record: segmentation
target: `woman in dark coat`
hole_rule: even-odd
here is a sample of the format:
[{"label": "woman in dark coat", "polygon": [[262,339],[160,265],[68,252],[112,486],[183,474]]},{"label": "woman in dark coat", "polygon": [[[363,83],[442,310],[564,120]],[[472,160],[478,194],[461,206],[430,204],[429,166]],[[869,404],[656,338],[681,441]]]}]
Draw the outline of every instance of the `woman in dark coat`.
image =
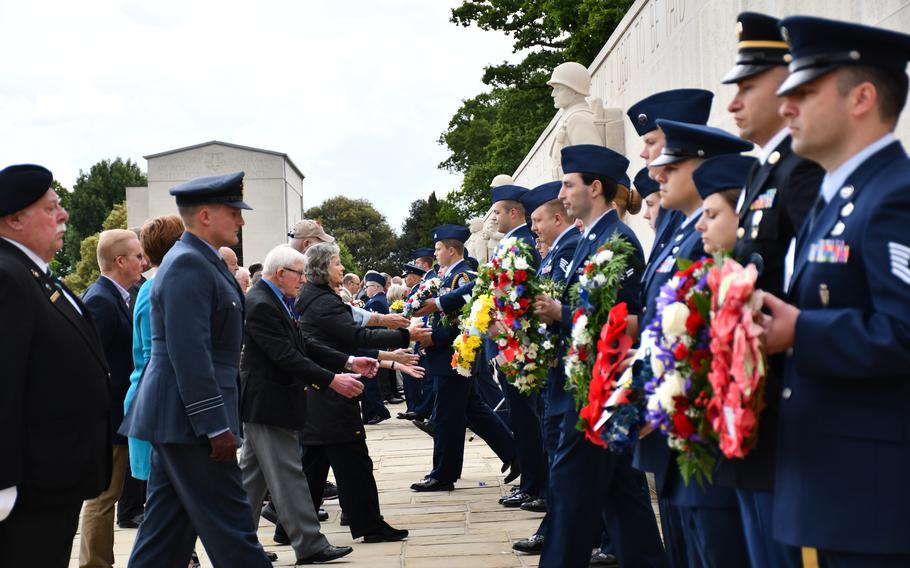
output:
[{"label": "woman in dark coat", "polygon": [[[365,431],[357,399],[347,399],[328,389],[307,391],[307,421],[300,440],[306,448],[302,462],[315,503],[320,502],[330,466],[334,472],[339,492],[340,504],[348,521],[353,538],[364,537],[364,542],[398,541],[407,537],[408,531],[393,528],[384,521],[380,513],[377,488],[365,438]],[[302,332],[305,338],[315,340],[345,353],[353,354],[365,348],[392,349],[408,347],[411,335],[407,329],[390,330],[361,327],[355,323],[350,310],[336,291],[341,284],[344,273],[337,246],[333,244],[319,244],[309,248],[305,255],[305,272],[307,283],[302,290],[297,302]],[[422,369],[387,358],[381,365],[422,376]],[[389,353],[380,351],[379,355],[389,357]]]}]

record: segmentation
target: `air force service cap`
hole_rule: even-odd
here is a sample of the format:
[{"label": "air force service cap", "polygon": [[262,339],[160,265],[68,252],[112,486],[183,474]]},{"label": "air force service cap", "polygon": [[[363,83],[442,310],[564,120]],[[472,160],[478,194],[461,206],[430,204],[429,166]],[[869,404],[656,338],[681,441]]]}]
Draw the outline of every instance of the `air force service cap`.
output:
[{"label": "air force service cap", "polygon": [[736,28],[738,39],[738,52],[734,68],[723,78],[722,83],[727,84],[736,83],[742,80],[759,74],[773,67],[786,65],[790,60],[789,48],[782,36],[778,27],[779,20],[767,15],[751,12],[742,12],[737,18]]},{"label": "air force service cap", "polygon": [[667,119],[702,124],[706,124],[709,116],[713,97],[713,92],[701,89],[675,89],[654,94],[634,104],[628,109],[627,114],[632,124],[639,136],[643,136],[658,127],[656,119]]},{"label": "air force service cap", "polygon": [[707,158],[724,154],[737,154],[753,149],[753,144],[729,133],[721,129],[704,125],[694,124],[658,119],[657,123],[664,133],[667,141],[662,152],[648,167],[662,166],[694,158]]},{"label": "air force service cap", "polygon": [[435,253],[434,248],[424,247],[415,249],[412,253],[412,258],[417,259],[427,257],[433,257]]},{"label": "air force service cap", "polygon": [[522,196],[523,195],[528,192],[527,188],[515,185],[503,185],[495,187],[491,188],[492,199],[492,203],[507,200],[516,201],[520,201]]},{"label": "air force service cap", "polygon": [[8,215],[22,210],[39,200],[51,187],[53,180],[53,175],[48,169],[38,165],[27,164],[9,166],[0,171],[0,217]]},{"label": "air force service cap", "polygon": [[538,186],[528,191],[522,196],[521,201],[525,208],[526,213],[530,215],[540,206],[550,201],[557,199],[562,185],[562,181],[552,181]]},{"label": "air force service cap", "polygon": [[644,166],[636,175],[633,182],[635,188],[643,199],[656,192],[659,191],[659,183],[651,178],[649,175],[648,168]]},{"label": "air force service cap", "polygon": [[426,273],[426,270],[422,269],[414,264],[410,263],[405,263],[402,265],[403,269],[402,277],[410,274],[412,274],[423,277]]},{"label": "air force service cap", "polygon": [[622,155],[606,147],[588,144],[563,147],[561,154],[561,163],[564,173],[584,173],[609,179],[619,184],[625,179],[627,183],[628,178],[624,177],[630,161]]},{"label": "air force service cap", "polygon": [[449,239],[453,239],[464,243],[470,236],[470,231],[467,227],[451,224],[445,224],[437,227],[432,230],[432,238],[434,242]]},{"label": "air force service cap", "polygon": [[712,194],[731,189],[742,189],[745,185],[750,172],[758,160],[754,157],[735,154],[726,154],[707,159],[695,168],[692,175],[693,181],[700,196],[704,199]]},{"label": "air force service cap", "polygon": [[244,171],[224,175],[200,177],[178,185],[170,189],[170,194],[176,197],[177,206],[189,206],[207,204],[221,204],[240,209],[252,210],[252,208],[243,201],[243,183]]},{"label": "air force service cap", "polygon": [[810,82],[843,66],[858,65],[877,67],[899,74],[904,74],[910,55],[910,35],[890,30],[846,22],[806,16],[785,17],[779,24],[783,38],[789,43],[792,59],[789,65],[789,75],[776,93],[780,96],[787,95],[800,85]]}]

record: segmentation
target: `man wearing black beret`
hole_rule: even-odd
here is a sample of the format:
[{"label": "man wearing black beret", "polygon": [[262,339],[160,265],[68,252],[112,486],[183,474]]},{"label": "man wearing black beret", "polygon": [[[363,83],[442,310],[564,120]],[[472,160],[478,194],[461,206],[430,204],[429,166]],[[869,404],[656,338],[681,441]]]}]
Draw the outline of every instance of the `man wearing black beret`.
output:
[{"label": "man wearing black beret", "polygon": [[0,358],[5,366],[0,376],[0,482],[0,566],[32,566],[35,552],[40,550],[42,567],[67,567],[83,500],[94,498],[109,485],[111,473],[111,436],[109,418],[108,366],[92,319],[77,296],[65,288],[47,267],[61,246],[68,216],[51,186],[53,177],[49,170],[37,165],[16,165],[0,171],[0,322]]}]

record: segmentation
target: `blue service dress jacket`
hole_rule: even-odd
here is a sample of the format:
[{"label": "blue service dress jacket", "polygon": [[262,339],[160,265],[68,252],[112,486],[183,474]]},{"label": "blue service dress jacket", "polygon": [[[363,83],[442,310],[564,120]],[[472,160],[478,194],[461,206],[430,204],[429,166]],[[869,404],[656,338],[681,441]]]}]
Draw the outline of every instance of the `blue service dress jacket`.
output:
[{"label": "blue service dress jacket", "polygon": [[[441,314],[436,313],[431,316],[431,337],[433,345],[426,348],[427,360],[427,373],[434,375],[441,375],[456,374],[451,365],[452,357],[454,353],[453,343],[459,332],[459,326],[453,322],[447,325],[443,324]],[[448,269],[441,282],[440,297],[474,280],[475,274],[468,270],[467,262],[462,259]],[[456,316],[458,312],[445,312],[451,317]]]},{"label": "blue service dress jacket", "polygon": [[910,495],[903,489],[910,474],[910,439],[907,422],[910,415],[910,189],[910,160],[899,142],[895,141],[873,154],[855,170],[820,212],[806,220],[799,237],[789,299],[801,312],[796,323],[795,344],[785,366],[780,405],[780,427],[774,497],[774,537],[788,544],[857,553],[910,554]]},{"label": "blue service dress jacket", "polygon": [[239,365],[243,338],[244,296],[236,281],[214,249],[193,234],[186,232],[166,255],[152,283],[150,294],[152,342],[151,357],[134,401],[123,422],[120,433],[155,443],[188,444],[208,444],[208,435],[230,429],[235,435],[240,433],[239,406]]}]

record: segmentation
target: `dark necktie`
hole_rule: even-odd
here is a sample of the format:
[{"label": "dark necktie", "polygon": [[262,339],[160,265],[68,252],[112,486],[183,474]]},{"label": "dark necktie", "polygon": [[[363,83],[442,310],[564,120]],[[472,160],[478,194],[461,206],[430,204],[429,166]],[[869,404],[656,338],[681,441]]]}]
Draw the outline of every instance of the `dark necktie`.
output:
[{"label": "dark necktie", "polygon": [[825,199],[823,194],[820,192],[813,207],[810,212],[810,215],[808,221],[808,230],[809,234],[813,230],[818,216],[824,208],[827,203]]}]

